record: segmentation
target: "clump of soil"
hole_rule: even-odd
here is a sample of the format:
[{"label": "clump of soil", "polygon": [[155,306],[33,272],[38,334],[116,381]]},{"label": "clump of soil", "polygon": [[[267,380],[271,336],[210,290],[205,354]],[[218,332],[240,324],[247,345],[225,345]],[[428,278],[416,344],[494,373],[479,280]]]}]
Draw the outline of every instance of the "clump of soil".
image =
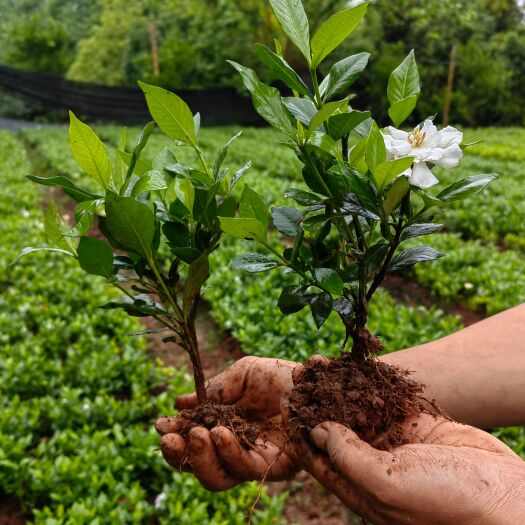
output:
[{"label": "clump of soil", "polygon": [[295,380],[295,387],[290,396],[290,415],[296,429],[310,431],[317,425],[327,421],[340,423],[354,430],[360,438],[370,443],[377,448],[385,450],[407,443],[398,426],[409,418],[423,411],[437,414],[439,410],[422,396],[424,386],[409,378],[409,372],[374,359],[354,360],[349,353],[344,353],[341,357],[328,361],[316,361],[306,363],[303,373]]},{"label": "clump of soil", "polygon": [[178,433],[183,437],[187,437],[191,429],[197,426],[201,426],[208,429],[211,429],[217,426],[223,426],[231,430],[231,431],[243,445],[250,448],[261,433],[262,429],[262,422],[250,421],[246,410],[236,405],[225,405],[206,402],[192,409],[186,409],[181,411],[177,417],[181,422],[182,426]]}]

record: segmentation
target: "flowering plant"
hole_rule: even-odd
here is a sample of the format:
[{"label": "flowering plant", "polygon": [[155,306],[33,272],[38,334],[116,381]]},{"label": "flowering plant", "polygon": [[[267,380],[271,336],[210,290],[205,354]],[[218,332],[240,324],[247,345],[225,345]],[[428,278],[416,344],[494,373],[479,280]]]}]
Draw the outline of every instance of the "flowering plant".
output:
[{"label": "flowering plant", "polygon": [[221,229],[232,236],[256,240],[272,254],[248,253],[237,256],[231,267],[257,273],[281,267],[295,275],[295,283],[283,288],[278,303],[283,314],[292,314],[308,306],[318,328],[324,323],[332,311],[338,313],[347,333],[341,348],[352,338],[352,355],[360,360],[381,347],[366,328],[370,301],[388,273],[406,269],[419,262],[434,260],[442,255],[426,244],[401,248],[406,241],[439,231],[444,226],[433,221],[436,215],[452,202],[466,198],[482,190],[496,176],[492,174],[467,177],[434,194],[427,190],[439,182],[432,170],[434,166],[457,167],[462,156],[462,133],[450,126],[439,131],[429,118],[409,132],[398,129],[413,111],[420,93],[419,75],[413,50],[391,74],[388,84],[389,115],[394,126],[381,130],[368,111],[357,110],[349,103],[355,96],[349,89],[367,65],[369,53],[358,53],[333,64],[328,75],[320,83],[318,67],[356,28],[367,10],[368,2],[345,9],[323,22],[312,36],[302,3],[298,0],[269,0],[283,31],[304,56],[311,78],[310,87],[286,61],[278,41],[274,50],[262,45],[257,46],[259,58],[292,92],[287,96],[261,82],[254,71],[236,63],[230,63],[239,72],[260,116],[286,136],[286,146],[293,150],[302,164],[302,176],[306,188],[290,188],[285,195],[300,206],[271,208],[272,225],[286,238],[284,249],[278,250],[268,233],[268,212],[260,196],[245,188],[237,217],[221,217]]}]

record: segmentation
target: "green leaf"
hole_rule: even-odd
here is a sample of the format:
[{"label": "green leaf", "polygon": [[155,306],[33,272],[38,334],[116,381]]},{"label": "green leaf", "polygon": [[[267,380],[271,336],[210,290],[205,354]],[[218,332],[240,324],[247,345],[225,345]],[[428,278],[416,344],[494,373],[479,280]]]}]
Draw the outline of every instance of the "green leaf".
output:
[{"label": "green leaf", "polygon": [[340,146],[329,134],[318,131],[314,131],[310,137],[309,141],[306,145],[307,149],[312,146],[319,149],[341,161],[343,160]]},{"label": "green leaf", "polygon": [[44,186],[58,186],[64,188],[65,193],[66,193],[79,202],[100,199],[102,197],[77,186],[66,177],[65,176],[41,177],[30,175],[26,176],[26,178],[31,181]]},{"label": "green leaf", "polygon": [[457,182],[446,188],[437,195],[437,198],[445,202],[452,202],[464,199],[476,194],[483,190],[488,184],[497,178],[497,174],[492,173],[490,174],[486,174],[471,176],[465,178]]},{"label": "green leaf", "polygon": [[334,140],[339,140],[350,133],[358,125],[366,120],[371,116],[369,111],[360,112],[362,111],[353,110],[347,113],[331,115],[325,125],[327,131]]},{"label": "green leaf", "polygon": [[152,163],[144,159],[139,158],[135,159],[135,164],[132,164],[133,154],[129,153],[118,149],[117,154],[127,167],[129,171],[133,165],[133,173],[140,177],[152,170]]},{"label": "green leaf", "polygon": [[334,270],[329,268],[315,268],[315,277],[321,288],[333,294],[337,295],[341,295],[343,292],[343,282],[341,278],[338,273]]},{"label": "green leaf", "polygon": [[127,129],[123,128],[117,149],[115,153],[115,158],[114,169],[112,177],[112,185],[117,193],[119,193],[125,182],[126,178],[126,173],[127,169],[122,157],[119,156],[118,151],[126,151],[127,143]]},{"label": "green leaf", "polygon": [[195,124],[192,112],[184,101],[176,95],[162,88],[149,85],[139,81],[138,83],[145,95],[148,107],[151,115],[159,127],[165,134],[174,139],[196,147],[196,139]]},{"label": "green leaf", "polygon": [[237,183],[245,174],[251,167],[252,163],[249,160],[245,165],[238,170],[236,172],[233,176],[231,180],[230,187],[230,191],[232,190]]},{"label": "green leaf", "polygon": [[88,273],[94,275],[98,275],[109,279],[113,274],[113,253],[111,247],[104,242],[98,239],[90,237],[81,237],[77,250],[78,260],[82,269]]},{"label": "green leaf", "polygon": [[420,91],[419,76],[417,66],[415,59],[414,50],[411,50],[409,54],[397,68],[391,73],[388,84],[387,92],[388,100],[391,106],[396,102],[400,101],[409,97],[419,95]]},{"label": "green leaf", "polygon": [[205,251],[200,257],[190,264],[184,287],[183,298],[183,310],[186,316],[192,308],[194,300],[199,296],[203,285],[209,276],[209,264],[208,255]]},{"label": "green leaf", "polygon": [[[125,177],[127,181],[135,171],[135,167],[140,158],[141,153],[147,142],[155,126],[155,122],[151,121],[146,124],[142,130],[135,147],[131,155],[128,164],[127,162],[128,167],[127,172]],[[118,189],[120,192],[120,186]]]},{"label": "green leaf", "polygon": [[242,131],[240,131],[229,139],[224,147],[219,154],[214,164],[213,173],[215,180],[219,175],[220,169],[225,159],[230,146],[242,135]]},{"label": "green leaf", "polygon": [[350,214],[355,215],[374,220],[379,220],[380,218],[378,214],[374,211],[373,211],[375,207],[371,209],[368,209],[364,206],[361,203],[355,194],[349,193],[343,197],[341,202],[341,206],[346,215]]},{"label": "green leaf", "polygon": [[81,168],[88,175],[101,184],[104,189],[108,188],[112,173],[112,169],[111,162],[105,147],[93,130],[87,125],[82,122],[70,111],[69,139],[71,150],[76,161]]},{"label": "green leaf", "polygon": [[331,295],[327,292],[323,292],[315,295],[310,301],[310,305],[312,316],[316,325],[318,329],[322,326],[329,316],[331,312],[332,308],[332,299]]},{"label": "green leaf", "polygon": [[174,191],[177,197],[192,215],[195,201],[195,189],[193,185],[190,180],[186,178],[184,179],[177,178],[172,182]]},{"label": "green leaf", "polygon": [[72,253],[76,253],[74,240],[64,235],[69,229],[65,223],[55,203],[52,200],[49,204],[44,216],[44,227],[46,236],[49,242],[55,245],[59,248]]},{"label": "green leaf", "polygon": [[313,193],[298,189],[292,188],[288,188],[284,194],[285,198],[291,198],[301,205],[306,206],[310,206],[316,204],[323,198]]},{"label": "green leaf", "polygon": [[167,315],[161,305],[152,300],[148,295],[143,294],[133,298],[124,295],[121,301],[111,301],[99,308],[102,309],[123,309],[128,315],[136,317],[144,317],[152,315]]},{"label": "green leaf", "polygon": [[374,187],[369,178],[361,175],[358,171],[352,168],[348,169],[345,168],[348,173],[352,193],[354,193],[360,203],[367,209],[372,211],[377,214],[379,214],[379,199]]},{"label": "green leaf", "polygon": [[254,107],[260,116],[273,126],[292,138],[296,135],[296,129],[292,124],[285,107],[282,101],[278,90],[259,81],[256,72],[233,61],[228,61],[241,75],[244,85],[250,92]]},{"label": "green leaf", "polygon": [[234,237],[245,239],[255,239],[265,243],[266,241],[267,231],[264,225],[256,219],[252,218],[219,217],[221,229],[226,233]]},{"label": "green leaf", "polygon": [[356,29],[366,12],[369,2],[366,2],[337,13],[321,24],[313,37],[311,42],[312,54],[312,68],[315,68]]},{"label": "green leaf", "polygon": [[151,259],[153,252],[153,244],[156,228],[156,224],[155,217],[151,209],[145,204],[137,201],[130,197],[109,199],[106,203],[106,214],[105,225],[110,233],[116,241],[127,249],[143,256],[147,259]]},{"label": "green leaf", "polygon": [[270,0],[270,3],[281,28],[284,32],[302,53],[309,63],[311,59],[310,42],[310,32],[308,20],[301,0]]},{"label": "green leaf", "polygon": [[406,249],[394,256],[389,266],[388,271],[398,271],[410,267],[419,262],[431,261],[439,258],[445,255],[438,252],[431,247],[426,245],[422,245],[417,247]]},{"label": "green leaf", "polygon": [[325,101],[330,99],[339,94],[347,90],[353,84],[360,74],[367,66],[370,55],[369,53],[363,52],[346,58],[333,65],[328,76],[324,79],[319,87],[321,95]]},{"label": "green leaf", "polygon": [[362,265],[362,270],[367,280],[374,277],[383,265],[390,247],[390,245],[382,240],[367,249]]},{"label": "green leaf", "polygon": [[370,131],[366,144],[365,158],[367,166],[372,173],[374,173],[376,166],[386,161],[386,149],[383,136],[376,123],[374,122]]},{"label": "green leaf", "polygon": [[41,251],[52,252],[58,253],[70,256],[75,257],[75,254],[69,251],[56,248],[42,247],[25,247],[19,252],[17,256],[10,264],[10,266],[14,266],[24,257],[29,254]]},{"label": "green leaf", "polygon": [[373,173],[374,179],[379,190],[381,190],[399,175],[408,169],[413,163],[414,159],[411,157],[407,157],[399,159],[383,162],[375,166],[375,169]]},{"label": "green leaf", "polygon": [[281,262],[276,259],[257,253],[245,253],[243,254],[238,254],[233,261],[231,265],[231,269],[238,270],[243,270],[252,273],[267,271],[281,266]]},{"label": "green leaf", "polygon": [[404,241],[413,238],[427,235],[435,233],[441,230],[444,226],[443,224],[423,223],[414,224],[404,229],[400,237],[401,241]]},{"label": "green leaf", "polygon": [[260,61],[268,66],[275,75],[291,89],[301,95],[311,97],[310,90],[301,78],[282,57],[276,54],[270,49],[268,47],[261,44],[256,44],[257,55]]},{"label": "green leaf", "polygon": [[168,240],[169,244],[173,247],[188,247],[190,240],[190,235],[187,225],[177,222],[165,222],[162,226],[162,231]]},{"label": "green leaf", "polygon": [[283,103],[294,118],[300,122],[305,126],[309,126],[312,119],[318,111],[315,105],[310,99],[293,97],[282,98]]},{"label": "green leaf", "polygon": [[246,184],[243,189],[241,196],[239,207],[239,214],[241,218],[252,218],[257,220],[262,226],[264,230],[265,238],[268,228],[268,210],[264,202],[260,196]]},{"label": "green leaf", "polygon": [[285,287],[284,287],[278,300],[278,306],[283,314],[288,315],[296,313],[304,308],[310,301],[312,294],[305,293],[305,287],[302,285],[290,285]]},{"label": "green leaf", "polygon": [[350,152],[350,165],[354,168],[360,173],[365,174],[368,170],[365,157],[366,157],[367,142],[367,138],[363,138],[354,146]]},{"label": "green leaf", "polygon": [[406,177],[399,177],[392,185],[388,191],[383,205],[386,216],[389,216],[397,207],[403,198],[409,191],[410,185]]},{"label": "green leaf", "polygon": [[188,247],[175,247],[171,249],[175,256],[183,261],[188,264],[191,264],[202,255],[202,251],[196,248]]},{"label": "green leaf", "polygon": [[300,210],[290,207],[280,207],[278,208],[272,208],[271,212],[274,225],[277,230],[284,235],[294,237],[298,234],[301,228],[301,223],[303,216]]},{"label": "green leaf", "polygon": [[331,116],[335,113],[339,113],[346,110],[348,102],[349,101],[345,100],[341,101],[330,102],[324,105],[312,118],[310,122],[306,136],[307,140],[311,136],[314,131],[320,126]]},{"label": "green leaf", "polygon": [[131,197],[136,197],[142,193],[148,191],[153,191],[166,189],[168,185],[164,176],[160,171],[152,170],[140,178],[133,187],[131,193]]},{"label": "green leaf", "polygon": [[395,102],[391,106],[388,110],[388,113],[395,127],[399,127],[408,117],[412,112],[416,105],[418,97],[417,95],[414,95]]}]

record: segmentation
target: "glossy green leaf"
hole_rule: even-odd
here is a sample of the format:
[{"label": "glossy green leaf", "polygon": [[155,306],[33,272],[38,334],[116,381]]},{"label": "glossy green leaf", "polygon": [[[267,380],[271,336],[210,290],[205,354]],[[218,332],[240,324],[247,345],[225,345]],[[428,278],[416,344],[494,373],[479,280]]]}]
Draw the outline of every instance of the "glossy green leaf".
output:
[{"label": "glossy green leaf", "polygon": [[138,83],[145,95],[148,107],[151,115],[161,130],[170,137],[192,146],[196,146],[196,139],[195,124],[192,112],[187,105],[181,98],[165,89],[155,86],[149,85],[139,81]]},{"label": "glossy green leaf", "polygon": [[301,223],[303,215],[300,211],[295,208],[289,207],[281,207],[277,208],[272,208],[271,212],[274,225],[277,230],[284,235],[294,237],[298,234],[301,228]]},{"label": "glossy green leaf", "polygon": [[275,75],[291,89],[301,95],[311,97],[310,90],[298,74],[291,67],[282,56],[280,56],[267,47],[261,44],[256,44],[256,49],[259,60],[268,66]]},{"label": "glossy green leaf", "polygon": [[438,232],[443,229],[444,225],[443,224],[425,223],[421,223],[417,224],[414,224],[404,229],[401,236],[402,241],[421,236],[432,234]]},{"label": "glossy green leaf", "polygon": [[246,184],[243,189],[239,205],[239,214],[241,218],[252,218],[257,220],[263,227],[266,236],[268,225],[268,210],[266,205],[260,196]]},{"label": "glossy green leaf", "polygon": [[362,111],[353,110],[349,112],[331,115],[325,125],[328,133],[334,140],[338,140],[347,135],[358,125],[366,120],[370,117],[370,111]]},{"label": "glossy green leaf", "polygon": [[411,50],[409,54],[397,68],[391,73],[388,84],[387,92],[388,100],[391,105],[399,101],[415,95],[419,95],[420,91],[419,76],[417,66],[415,59],[414,50]]},{"label": "glossy green leaf", "polygon": [[338,273],[334,270],[329,268],[315,268],[315,277],[320,286],[325,290],[333,294],[340,295],[343,293],[343,282],[341,278]]},{"label": "glossy green leaf", "polygon": [[10,266],[14,266],[24,257],[32,253],[43,251],[50,252],[58,253],[70,256],[75,257],[75,254],[63,249],[44,247],[25,247],[20,251],[16,257],[10,264]]},{"label": "glossy green leaf", "polygon": [[234,237],[245,239],[256,239],[262,242],[266,242],[266,230],[263,224],[256,219],[252,218],[219,217],[221,229],[226,233]]},{"label": "glossy green leaf", "polygon": [[282,99],[284,104],[293,117],[303,124],[305,126],[309,126],[312,119],[316,114],[318,110],[315,105],[310,99],[304,98],[291,97],[287,97]]},{"label": "glossy green leaf", "polygon": [[192,215],[193,211],[195,200],[195,189],[191,181],[187,178],[183,179],[178,178],[173,181],[173,188],[175,193],[177,197]]},{"label": "glossy green leaf", "polygon": [[240,131],[230,138],[224,147],[219,154],[214,164],[213,171],[214,178],[216,179],[219,175],[221,167],[225,159],[229,149],[232,144],[242,135],[242,131]]},{"label": "glossy green leaf", "polygon": [[488,184],[497,178],[496,174],[492,173],[490,174],[486,174],[471,176],[465,178],[457,182],[446,188],[437,195],[437,198],[445,202],[452,202],[464,199],[476,194],[483,190]]},{"label": "glossy green leaf", "polygon": [[236,270],[243,270],[252,273],[267,271],[281,266],[281,263],[277,259],[257,253],[243,253],[236,256],[231,265],[231,269]]},{"label": "glossy green leaf", "polygon": [[77,250],[78,260],[82,269],[88,273],[94,275],[98,275],[109,279],[113,274],[113,252],[110,246],[106,243],[96,238],[90,237],[81,237]]},{"label": "glossy green leaf", "polygon": [[312,294],[305,292],[303,285],[291,285],[284,287],[278,300],[278,304],[279,308],[283,314],[288,315],[299,312],[301,310],[307,305],[309,304]]},{"label": "glossy green leaf", "polygon": [[341,150],[340,144],[333,139],[329,134],[318,131],[314,131],[310,137],[308,142],[306,146],[308,150],[312,146],[319,149],[324,152],[329,154],[337,159],[341,161],[343,160]]},{"label": "glossy green leaf", "polygon": [[388,110],[388,113],[395,127],[399,127],[408,117],[412,112],[416,105],[418,97],[417,95],[413,95],[398,101],[394,102]]},{"label": "glossy green leaf", "polygon": [[130,197],[109,199],[106,203],[106,214],[105,225],[110,233],[116,240],[116,241],[127,249],[143,256],[147,259],[151,258],[153,251],[153,244],[156,228],[155,217],[151,209],[145,204]]},{"label": "glossy green leaf", "polygon": [[371,172],[374,173],[376,166],[386,161],[386,149],[383,136],[376,123],[374,123],[369,134],[366,145],[365,157],[366,163]]},{"label": "glossy green leaf", "polygon": [[329,316],[331,312],[332,308],[332,299],[331,295],[327,292],[323,292],[313,296],[313,297],[310,301],[310,305],[312,316],[316,325],[318,329],[322,326]]},{"label": "glossy green leaf", "polygon": [[309,63],[311,59],[310,42],[310,32],[308,20],[301,0],[270,0],[271,5],[280,26],[284,32],[302,53]]},{"label": "glossy green leaf", "polygon": [[312,59],[312,67],[316,67],[355,30],[366,12],[369,2],[366,2],[337,13],[333,15],[319,26],[311,41]]},{"label": "glossy green leaf", "polygon": [[136,197],[142,193],[148,191],[163,190],[167,188],[168,186],[165,176],[161,172],[153,170],[140,177],[139,179],[133,187],[131,193],[131,197]]},{"label": "glossy green leaf", "polygon": [[71,181],[65,176],[40,177],[38,176],[29,175],[25,177],[31,181],[44,186],[58,186],[64,188],[65,193],[66,193],[79,202],[87,201],[102,198],[101,196],[92,193],[84,189],[79,187]]},{"label": "glossy green leaf", "polygon": [[44,217],[44,227],[46,236],[49,242],[59,248],[75,254],[75,245],[74,240],[64,235],[69,229],[55,203],[51,201],[46,210]]},{"label": "glossy green leaf", "polygon": [[370,55],[369,53],[365,52],[350,56],[340,61],[333,65],[328,76],[324,79],[319,87],[321,95],[324,100],[329,100],[335,96],[344,92],[353,84],[360,74],[367,66]]},{"label": "glossy green leaf", "polygon": [[404,158],[388,161],[377,164],[373,172],[374,179],[379,190],[381,190],[398,176],[409,168],[413,163],[414,159],[411,157]]},{"label": "glossy green leaf", "polygon": [[82,122],[70,111],[69,141],[72,153],[76,161],[83,171],[99,183],[104,189],[108,188],[112,173],[112,168],[110,159],[105,147],[96,134],[90,127]]},{"label": "glossy green leaf", "polygon": [[292,124],[286,109],[282,101],[278,90],[259,81],[257,74],[251,69],[232,61],[228,61],[241,75],[245,86],[251,94],[254,107],[258,114],[274,127],[291,137],[296,136],[296,129]]},{"label": "glossy green leaf", "polygon": [[312,133],[328,119],[328,118],[336,113],[345,112],[349,101],[345,100],[341,101],[330,102],[324,105],[312,118],[310,122],[306,136],[307,138],[312,135]]},{"label": "glossy green leaf", "polygon": [[205,251],[200,257],[190,264],[184,287],[183,298],[183,310],[185,315],[188,315],[193,306],[194,300],[200,295],[203,284],[205,283],[209,275],[209,262],[208,255]]},{"label": "glossy green leaf", "polygon": [[290,198],[294,200],[298,203],[304,206],[310,206],[318,203],[323,198],[315,194],[303,190],[292,188],[286,190],[284,195],[286,198]]},{"label": "glossy green leaf", "polygon": [[406,249],[395,255],[389,266],[388,271],[399,271],[410,267],[419,262],[431,261],[439,258],[445,255],[438,252],[431,247],[426,245],[422,245],[420,246]]},{"label": "glossy green leaf", "polygon": [[385,213],[388,216],[395,210],[403,198],[408,192],[410,187],[408,180],[408,178],[403,176],[394,181],[394,182],[387,192],[385,200],[383,205]]}]

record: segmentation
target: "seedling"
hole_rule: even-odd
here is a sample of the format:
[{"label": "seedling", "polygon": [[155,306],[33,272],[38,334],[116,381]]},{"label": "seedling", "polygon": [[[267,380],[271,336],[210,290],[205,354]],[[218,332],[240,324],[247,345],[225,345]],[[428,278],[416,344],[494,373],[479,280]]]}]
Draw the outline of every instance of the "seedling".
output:
[{"label": "seedling", "polygon": [[[29,180],[48,186],[59,186],[77,202],[73,227],[65,223],[55,203],[50,204],[45,215],[45,231],[53,247],[23,249],[21,256],[37,250],[48,250],[74,257],[85,272],[103,277],[124,294],[121,300],[109,302],[103,309],[122,309],[132,316],[155,318],[163,328],[140,332],[165,331],[167,335],[164,341],[175,342],[188,353],[192,363],[197,396],[200,403],[206,401],[205,380],[196,333],[195,317],[203,287],[209,275],[209,256],[220,245],[221,233],[218,217],[234,216],[239,202],[232,194],[232,190],[250,166],[250,162],[231,176],[223,166],[229,147],[241,134],[235,135],[218,154],[213,165],[209,166],[199,145],[200,116],[192,114],[188,106],[176,95],[158,87],[139,83],[154,121],[146,125],[132,151],[127,151],[125,129],[112,161],[106,148],[93,130],[70,113],[69,137],[72,153],[80,168],[93,179],[97,191],[93,192],[79,186],[64,176],[45,178],[29,176]],[[174,143],[174,149],[165,148],[150,162],[142,158],[141,154],[156,124]],[[195,166],[181,164],[177,158],[177,148],[190,147],[195,151]],[[92,231],[96,219],[98,231]]]}]

